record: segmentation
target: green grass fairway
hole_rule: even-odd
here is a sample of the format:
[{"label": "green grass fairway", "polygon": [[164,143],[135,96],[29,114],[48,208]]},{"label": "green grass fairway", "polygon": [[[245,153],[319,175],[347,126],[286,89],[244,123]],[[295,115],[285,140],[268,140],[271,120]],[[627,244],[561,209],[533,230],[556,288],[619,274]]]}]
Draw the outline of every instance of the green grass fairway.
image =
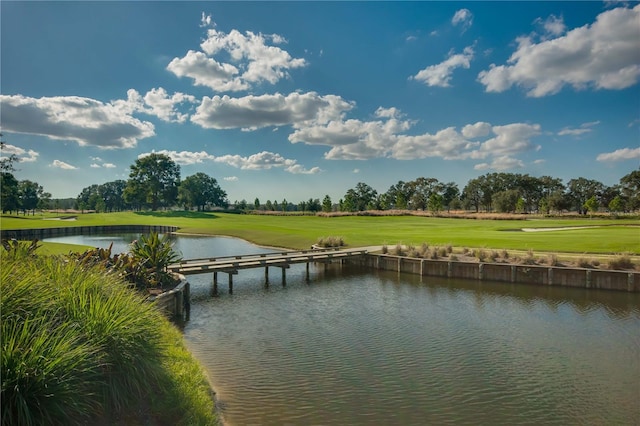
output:
[{"label": "green grass fairway", "polygon": [[[505,249],[576,253],[627,253],[640,254],[640,220],[578,219],[485,220],[400,216],[369,217],[359,216],[332,217],[247,215],[187,212],[124,212],[103,214],[80,214],[75,221],[45,220],[42,215],[13,217],[4,216],[0,217],[0,228],[5,229],[132,224],[167,225],[178,226],[183,233],[235,236],[261,245],[300,249],[307,248],[322,236],[341,236],[349,246],[362,246],[403,243],[416,245],[426,242],[432,245],[450,244],[457,247]],[[521,232],[520,228],[556,228],[578,226],[597,226],[596,228],[534,232]]]}]

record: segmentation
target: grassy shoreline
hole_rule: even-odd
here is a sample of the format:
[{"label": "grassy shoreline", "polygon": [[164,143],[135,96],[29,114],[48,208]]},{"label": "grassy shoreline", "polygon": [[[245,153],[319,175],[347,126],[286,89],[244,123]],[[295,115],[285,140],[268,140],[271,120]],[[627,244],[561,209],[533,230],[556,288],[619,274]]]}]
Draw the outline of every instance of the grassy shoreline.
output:
[{"label": "grassy shoreline", "polygon": [[201,367],[185,346],[181,333],[161,312],[145,301],[143,296],[132,291],[114,274],[107,273],[99,267],[81,267],[60,257],[11,255],[2,252],[0,304],[2,311],[2,425],[25,424],[118,424],[162,426],[166,425],[217,424],[210,383]]}]

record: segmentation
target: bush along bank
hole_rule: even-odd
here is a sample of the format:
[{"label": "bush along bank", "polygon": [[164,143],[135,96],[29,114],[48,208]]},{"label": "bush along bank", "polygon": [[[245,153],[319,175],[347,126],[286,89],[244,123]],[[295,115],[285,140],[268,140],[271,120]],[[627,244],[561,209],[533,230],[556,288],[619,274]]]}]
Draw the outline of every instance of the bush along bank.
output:
[{"label": "bush along bank", "polygon": [[143,295],[134,291],[115,274],[97,266],[83,265],[68,259],[37,256],[27,249],[3,252],[0,256],[0,301],[2,346],[1,365],[2,379],[1,402],[1,425],[86,424],[208,425],[216,423],[210,386],[203,371],[184,346],[180,332],[151,304],[145,302]]}]

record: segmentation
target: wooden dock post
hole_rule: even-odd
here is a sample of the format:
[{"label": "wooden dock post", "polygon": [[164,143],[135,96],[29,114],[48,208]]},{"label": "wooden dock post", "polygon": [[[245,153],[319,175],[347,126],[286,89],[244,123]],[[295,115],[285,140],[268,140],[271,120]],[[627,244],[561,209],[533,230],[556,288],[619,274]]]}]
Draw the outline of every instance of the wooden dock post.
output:
[{"label": "wooden dock post", "polygon": [[217,272],[214,272],[213,275],[213,294],[217,294],[218,290]]},{"label": "wooden dock post", "polygon": [[285,287],[286,285],[286,267],[282,267],[282,286]]},{"label": "wooden dock post", "polygon": [[310,269],[309,262],[307,262],[306,265],[306,280],[307,282],[310,281]]},{"label": "wooden dock post", "polygon": [[268,287],[269,285],[269,268],[267,265],[265,268],[265,287]]},{"label": "wooden dock post", "polygon": [[233,293],[233,272],[229,272],[228,275],[229,295]]}]

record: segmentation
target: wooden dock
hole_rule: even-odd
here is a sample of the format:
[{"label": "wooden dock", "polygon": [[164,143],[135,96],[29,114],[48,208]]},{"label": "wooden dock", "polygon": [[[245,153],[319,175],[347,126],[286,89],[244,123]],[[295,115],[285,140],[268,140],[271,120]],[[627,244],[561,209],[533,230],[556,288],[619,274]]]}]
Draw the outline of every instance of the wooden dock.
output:
[{"label": "wooden dock", "polygon": [[333,261],[367,254],[367,249],[350,249],[331,248],[327,249],[318,249],[242,255],[193,259],[186,260],[167,266],[170,271],[186,275],[213,273],[213,292],[217,294],[218,272],[227,273],[229,278],[229,293],[233,292],[233,275],[237,274],[240,269],[265,268],[265,285],[269,284],[269,267],[277,267],[282,269],[282,284],[286,286],[286,270],[293,264],[306,263],[306,269],[307,279],[309,279],[309,263],[314,262],[330,263]]}]

